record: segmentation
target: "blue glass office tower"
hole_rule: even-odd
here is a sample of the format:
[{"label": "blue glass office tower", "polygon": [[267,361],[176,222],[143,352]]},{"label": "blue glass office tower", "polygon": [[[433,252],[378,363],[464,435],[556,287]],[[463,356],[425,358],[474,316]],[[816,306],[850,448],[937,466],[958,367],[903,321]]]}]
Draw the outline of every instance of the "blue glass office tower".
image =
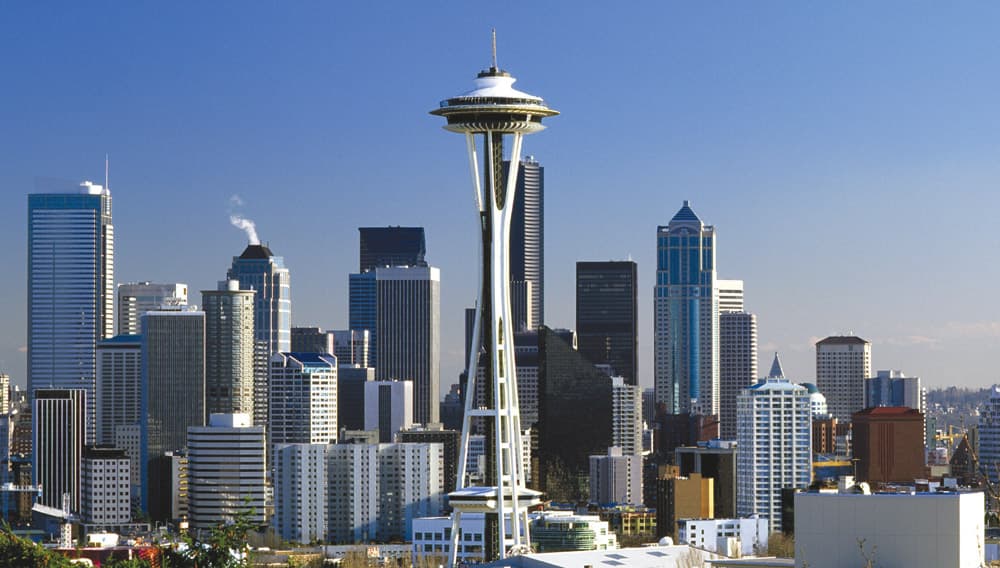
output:
[{"label": "blue glass office tower", "polygon": [[96,346],[98,341],[113,336],[113,306],[114,300],[113,255],[114,245],[110,190],[85,181],[77,188],[58,192],[29,194],[28,199],[28,338],[27,369],[29,394],[38,389],[80,389],[86,392],[86,444],[95,441]]},{"label": "blue glass office tower", "polygon": [[666,411],[672,414],[689,413],[716,416],[719,412],[719,361],[718,296],[715,260],[715,228],[703,223],[685,200],[683,205],[667,226],[659,226],[657,230],[657,275],[654,303],[655,316],[654,381],[656,402],[666,404]]},{"label": "blue glass office tower", "polygon": [[254,305],[254,337],[255,343],[254,366],[254,425],[264,425],[268,424],[268,371],[270,358],[274,353],[291,351],[291,321],[290,272],[284,265],[283,257],[275,256],[268,247],[257,243],[250,243],[239,257],[234,257],[231,267],[227,273],[227,280],[238,280],[240,290],[256,290]]}]

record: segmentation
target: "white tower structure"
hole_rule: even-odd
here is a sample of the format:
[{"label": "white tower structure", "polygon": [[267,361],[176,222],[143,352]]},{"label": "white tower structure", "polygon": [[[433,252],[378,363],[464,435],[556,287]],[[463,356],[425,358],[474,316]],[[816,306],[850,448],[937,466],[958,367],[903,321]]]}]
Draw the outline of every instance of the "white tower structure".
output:
[{"label": "white tower structure", "polygon": [[[479,349],[471,348],[467,369],[475,371],[481,363],[488,385],[485,406],[472,409],[472,396],[466,397],[458,471],[465,472],[471,417],[482,417],[487,425],[486,481],[483,487],[466,487],[464,476],[459,475],[456,490],[449,495],[449,502],[454,510],[450,557],[451,566],[455,564],[462,513],[486,513],[484,557],[487,562],[531,550],[526,508],[539,502],[540,493],[525,487],[526,477],[521,459],[522,441],[516,382],[511,307],[509,241],[523,135],[543,130],[542,119],[557,114],[541,98],[513,89],[514,77],[497,66],[494,31],[492,66],[477,75],[474,90],[445,100],[431,114],[447,118],[446,130],[465,135],[481,235],[481,285],[471,339],[471,346],[486,346],[484,361],[478,361]],[[468,372],[467,393],[474,393],[476,372]],[[481,162],[477,149],[476,135],[482,135],[483,155]],[[510,156],[504,156],[504,137],[511,139]],[[505,518],[510,524],[510,538],[505,535]],[[504,171],[504,159],[509,160],[509,167]]]}]

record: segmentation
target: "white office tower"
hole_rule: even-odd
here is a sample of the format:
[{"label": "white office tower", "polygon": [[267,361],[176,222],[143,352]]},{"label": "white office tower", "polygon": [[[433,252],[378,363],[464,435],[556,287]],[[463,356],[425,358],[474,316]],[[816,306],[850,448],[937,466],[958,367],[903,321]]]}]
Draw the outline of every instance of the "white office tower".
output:
[{"label": "white office tower", "polygon": [[720,381],[720,439],[734,440],[736,436],[736,398],[742,390],[753,385],[758,377],[757,326],[756,315],[745,312],[727,311],[719,314]]},{"label": "white office tower", "polygon": [[808,389],[782,378],[767,378],[742,392],[737,398],[737,486],[737,517],[756,515],[768,519],[773,531],[781,530],[781,490],[787,488],[806,488],[811,481],[812,466],[811,443],[811,414]]},{"label": "white office tower", "polygon": [[730,312],[744,312],[744,280],[734,280],[716,279],[716,288],[718,289],[719,307],[720,314]]},{"label": "white office tower", "polygon": [[642,465],[643,459],[641,455],[624,453],[621,447],[609,447],[606,455],[593,455],[589,456],[590,464],[590,503],[601,505],[617,505],[642,506],[643,502]]},{"label": "white office tower", "polygon": [[158,310],[162,307],[171,307],[186,306],[188,302],[188,285],[183,283],[154,283],[146,281],[142,282],[122,283],[117,286],[117,335],[136,335],[142,333],[141,317],[145,312]]},{"label": "white office tower", "polygon": [[205,379],[206,413],[238,414],[243,413],[252,415],[254,410],[254,368],[255,338],[254,326],[255,290],[240,290],[240,283],[234,279],[219,282],[216,290],[202,290],[202,308],[205,313]]},{"label": "white office tower", "polygon": [[853,413],[865,409],[865,379],[871,377],[871,342],[855,336],[830,336],[816,343],[816,385],[826,397],[830,413],[841,423],[850,423]]},{"label": "white office tower", "polygon": [[642,453],[642,388],[637,385],[626,384],[623,377],[611,377],[612,385],[612,445],[618,447],[624,455],[636,455]]},{"label": "white office tower", "polygon": [[413,382],[406,380],[395,381],[374,381],[364,383],[364,430],[375,430],[379,431],[379,443],[386,443],[393,442],[395,434],[401,430],[408,429],[413,426]]},{"label": "white office tower", "polygon": [[334,544],[353,544],[369,542],[378,538],[378,452],[379,446],[372,444],[338,444],[327,447],[328,502],[327,507],[327,542]]},{"label": "white office tower", "polygon": [[265,439],[263,426],[252,426],[251,416],[247,414],[211,414],[208,427],[188,427],[188,507],[191,527],[195,529],[208,529],[233,520],[238,513],[249,512],[249,521],[255,524],[264,524],[266,503],[265,492]]},{"label": "white office tower", "polygon": [[86,394],[86,443],[93,444],[96,433],[96,342],[113,336],[114,274],[114,234],[112,222],[112,203],[110,190],[85,181],[78,187],[61,188],[57,191],[28,195],[27,380],[29,396],[37,389],[83,389]]},{"label": "white office tower", "polygon": [[123,525],[131,522],[131,465],[129,457],[121,449],[97,446],[84,448],[81,472],[81,515],[85,523],[99,525]]},{"label": "white office tower", "polygon": [[994,483],[1000,482],[1000,385],[994,385],[991,390],[989,398],[980,410],[978,430],[978,445],[977,452],[981,468],[985,470],[990,479]]},{"label": "white office tower", "polygon": [[[526,477],[521,463],[522,445],[514,353],[514,323],[512,313],[510,248],[523,136],[543,129],[542,119],[558,114],[540,98],[512,88],[515,78],[497,66],[494,34],[493,65],[476,76],[474,90],[445,100],[430,113],[447,119],[446,130],[464,135],[476,206],[477,240],[481,243],[480,264],[476,267],[480,286],[470,341],[466,394],[475,392],[474,384],[480,361],[480,344],[486,348],[482,362],[489,385],[485,406],[472,410],[472,396],[466,397],[458,471],[464,471],[472,416],[486,420],[488,466],[486,484],[475,487],[457,487],[448,497],[454,511],[450,565],[455,565],[462,513],[481,512],[486,514],[485,558],[487,562],[531,550],[526,509],[540,501],[540,493],[526,488]],[[505,137],[511,141],[510,154],[504,155]],[[541,325],[545,316],[531,317]],[[537,294],[542,297],[540,273]],[[510,532],[503,526],[509,517]],[[482,146],[482,161],[477,147],[480,142]]]},{"label": "white office tower", "polygon": [[83,452],[85,433],[86,390],[80,389],[39,389],[33,392],[32,429],[33,460],[32,465],[33,485],[42,485],[42,493],[38,500],[39,504],[59,509],[63,509],[63,493],[70,495],[70,511],[80,512],[80,469]]},{"label": "white office tower", "polygon": [[115,444],[116,428],[138,426],[141,414],[141,382],[142,376],[141,337],[136,335],[119,335],[112,338],[100,341],[97,346],[97,381],[96,388],[97,404],[96,438],[98,444],[109,445]]},{"label": "white office tower", "polygon": [[274,516],[272,520],[273,527],[283,540],[304,544],[325,540],[327,536],[327,444],[281,444],[274,449]]},{"label": "white office tower", "polygon": [[667,225],[657,228],[657,270],[654,303],[654,383],[657,403],[665,403],[669,414],[717,415],[719,411],[719,290],[717,286],[715,230],[713,226],[704,224],[691,208],[687,200]]},{"label": "white office tower", "polygon": [[269,435],[271,444],[324,444],[337,442],[337,393],[338,371],[337,360],[333,355],[318,353],[275,353],[271,359],[270,377],[269,381],[270,395]]},{"label": "white office tower", "polygon": [[340,365],[355,365],[363,368],[369,366],[369,355],[371,335],[368,329],[333,330],[334,352]]}]

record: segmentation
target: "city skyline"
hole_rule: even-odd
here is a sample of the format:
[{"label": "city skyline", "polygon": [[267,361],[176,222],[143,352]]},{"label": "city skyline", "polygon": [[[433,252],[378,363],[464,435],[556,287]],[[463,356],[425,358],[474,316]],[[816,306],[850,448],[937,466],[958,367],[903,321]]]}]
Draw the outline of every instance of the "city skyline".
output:
[{"label": "city skyline", "polygon": [[[989,358],[1000,337],[998,316],[981,307],[1000,268],[983,261],[996,248],[989,215],[1000,203],[990,191],[1000,177],[996,161],[1000,116],[991,100],[998,87],[994,5],[962,13],[919,6],[903,11],[883,7],[796,7],[765,3],[721,9],[641,6],[607,30],[599,12],[543,7],[538,23],[479,13],[434,21],[417,8],[373,9],[326,7],[282,11],[278,19],[262,7],[201,7],[196,19],[132,6],[103,11],[72,7],[4,7],[2,53],[14,53],[9,109],[0,180],[7,186],[0,215],[13,275],[0,287],[0,307],[10,318],[0,330],[0,369],[25,385],[25,194],[38,191],[33,178],[50,176],[103,183],[104,153],[111,153],[111,188],[115,201],[116,281],[188,282],[193,290],[213,289],[222,267],[247,246],[243,233],[229,226],[230,213],[246,214],[295,273],[293,326],[347,327],[347,285],[359,226],[425,226],[429,259],[441,269],[441,392],[457,379],[462,363],[463,311],[475,298],[473,223],[447,205],[468,197],[459,142],[434,131],[440,126],[423,112],[445,92],[465,86],[466,70],[488,66],[488,28],[497,26],[500,62],[566,112],[550,135],[532,141],[530,152],[546,167],[546,324],[573,328],[573,266],[577,260],[636,260],[639,265],[639,385],[652,385],[652,299],[656,225],[666,223],[685,198],[718,232],[719,275],[745,279],[749,310],[757,314],[761,356],[780,351],[790,377],[814,379],[814,340],[853,333],[872,341],[872,368],[905,368],[932,386],[984,386],[995,380]],[[623,94],[618,88],[593,88],[596,80],[628,90],[629,104],[613,121],[593,120],[597,107],[614,104]],[[82,45],[69,40],[79,27],[101,39]],[[929,34],[946,33],[950,42],[925,46]],[[966,273],[974,265],[975,278],[938,278]],[[939,227],[961,225],[961,237]],[[483,46],[457,54],[454,45]],[[253,40],[268,22],[266,41]],[[560,30],[544,24],[558,14]],[[624,46],[614,45],[631,28]]]}]

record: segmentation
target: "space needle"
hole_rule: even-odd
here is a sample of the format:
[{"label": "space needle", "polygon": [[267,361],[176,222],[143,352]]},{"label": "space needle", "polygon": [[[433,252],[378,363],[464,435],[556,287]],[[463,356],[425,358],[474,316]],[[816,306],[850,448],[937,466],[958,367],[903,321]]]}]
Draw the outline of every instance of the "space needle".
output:
[{"label": "space needle", "polygon": [[[526,488],[516,378],[510,292],[509,247],[512,214],[523,135],[543,130],[542,119],[559,114],[539,97],[514,89],[515,78],[498,67],[495,29],[492,38],[492,66],[476,75],[473,90],[445,100],[431,114],[446,118],[444,129],[465,135],[481,240],[481,263],[480,284],[465,386],[465,405],[456,489],[449,494],[449,503],[453,510],[450,553],[450,566],[456,566],[460,530],[462,513],[485,513],[484,558],[486,562],[531,551],[527,509],[540,502],[541,492]],[[485,486],[468,486],[465,477],[472,417],[481,418],[486,431]],[[483,368],[485,398],[474,405],[477,368]],[[509,167],[504,168],[505,138],[510,141]],[[477,136],[481,137],[482,156],[479,155]],[[480,359],[480,344],[486,349]]]}]

